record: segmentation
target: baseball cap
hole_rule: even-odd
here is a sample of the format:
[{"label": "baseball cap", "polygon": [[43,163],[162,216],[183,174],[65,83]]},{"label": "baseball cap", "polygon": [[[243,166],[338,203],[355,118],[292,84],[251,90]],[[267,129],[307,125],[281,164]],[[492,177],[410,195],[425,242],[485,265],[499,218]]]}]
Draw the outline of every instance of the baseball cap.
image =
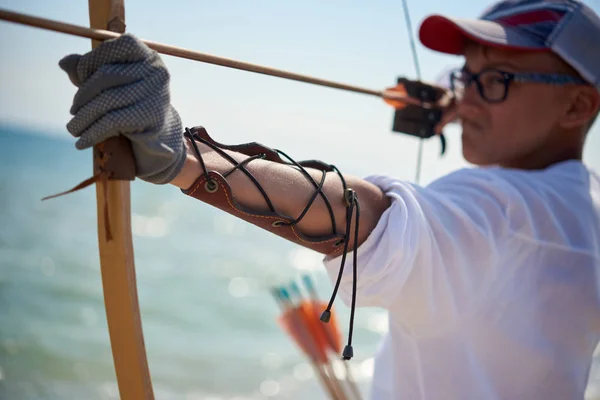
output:
[{"label": "baseball cap", "polygon": [[423,45],[433,50],[449,54],[462,54],[465,41],[469,39],[489,46],[528,51],[550,51],[555,53],[571,66],[588,82],[600,89],[600,57],[597,52],[600,47],[600,17],[589,7],[579,0],[505,0],[492,5],[477,19],[452,18],[440,15],[429,16],[420,24],[419,37]]}]

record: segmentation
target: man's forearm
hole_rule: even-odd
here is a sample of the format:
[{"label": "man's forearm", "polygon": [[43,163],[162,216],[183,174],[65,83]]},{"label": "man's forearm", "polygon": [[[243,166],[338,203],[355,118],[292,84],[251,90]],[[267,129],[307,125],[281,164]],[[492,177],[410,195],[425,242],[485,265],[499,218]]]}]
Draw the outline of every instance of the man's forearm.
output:
[{"label": "man's forearm", "polygon": [[[310,200],[316,189],[296,167],[260,159],[249,161],[246,167],[262,186],[277,211],[294,219],[300,215]],[[389,198],[376,186],[359,178],[344,175],[348,187],[356,191],[360,206],[360,216],[358,244],[363,242],[376,225],[381,215],[390,204]],[[255,184],[239,170],[226,177],[236,201],[246,208],[258,211],[268,211],[268,206]],[[315,237],[330,234],[332,230],[331,218],[324,199],[319,195],[297,227],[305,235]],[[337,232],[346,233],[346,208],[342,183],[337,173],[327,173],[322,190],[329,200],[335,217]],[[188,141],[188,154],[183,171],[170,183],[182,189],[188,189],[204,172]],[[203,144],[197,142],[207,169],[223,174],[232,169],[233,165],[216,152]],[[322,171],[306,168],[317,183],[321,181]],[[249,157],[244,154],[228,151],[226,152],[239,162]],[[307,242],[305,247],[312,247]]]}]

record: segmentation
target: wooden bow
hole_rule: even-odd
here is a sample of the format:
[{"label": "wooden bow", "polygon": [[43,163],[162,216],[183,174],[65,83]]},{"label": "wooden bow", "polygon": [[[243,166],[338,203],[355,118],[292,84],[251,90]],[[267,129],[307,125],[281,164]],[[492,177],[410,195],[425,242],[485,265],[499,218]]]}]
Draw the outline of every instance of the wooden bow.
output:
[{"label": "wooden bow", "polygon": [[[131,226],[130,195],[130,182],[126,180],[112,180],[108,177],[97,181],[96,185],[98,220],[98,238],[104,300],[115,369],[121,400],[149,400],[154,398],[150,374],[148,367],[138,301]],[[121,33],[125,32],[124,0],[89,0],[90,28],[103,29]],[[94,163],[98,161],[97,153],[103,150],[104,143],[94,148]],[[92,40],[92,48],[96,47],[100,42]],[[110,157],[110,153],[105,153],[103,157]]]}]

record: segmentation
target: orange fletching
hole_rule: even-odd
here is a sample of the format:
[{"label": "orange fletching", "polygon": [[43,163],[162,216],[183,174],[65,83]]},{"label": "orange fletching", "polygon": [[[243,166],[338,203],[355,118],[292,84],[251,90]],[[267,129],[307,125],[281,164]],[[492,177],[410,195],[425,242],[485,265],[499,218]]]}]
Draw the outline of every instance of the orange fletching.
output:
[{"label": "orange fletching", "polygon": [[340,355],[342,351],[341,335],[337,318],[333,308],[332,311],[330,320],[327,324],[320,321],[320,316],[323,310],[326,308],[327,304],[322,302],[312,300],[309,307],[312,309],[312,320],[316,326],[327,345],[332,351]]},{"label": "orange fletching", "polygon": [[403,85],[399,84],[394,87],[388,88],[383,92],[383,98],[386,103],[392,106],[397,109],[401,109],[405,107],[409,104],[407,101],[408,95]]},{"label": "orange fletching", "polygon": [[303,318],[305,326],[307,327],[311,335],[317,343],[321,351],[326,354],[329,347],[328,339],[323,329],[322,325],[328,325],[319,320],[320,314],[316,310],[312,302],[308,301],[304,301],[297,307],[299,308]]},{"label": "orange fletching", "polygon": [[317,363],[322,364],[327,363],[328,359],[325,343],[323,339],[319,339],[318,335],[315,335],[314,326],[314,322],[311,327],[312,320],[314,319],[312,311],[309,314],[303,302],[300,306],[288,309],[278,318],[278,322],[284,331],[293,338],[295,342],[307,356]]},{"label": "orange fletching", "polygon": [[326,363],[328,359],[327,352],[330,350],[340,355],[342,351],[341,335],[337,318],[333,309],[329,323],[323,323],[320,319],[321,312],[326,308],[327,304],[319,301],[309,300],[311,301],[303,301],[295,307],[287,309],[278,319],[278,323],[287,334],[292,337],[295,343],[300,347],[302,351],[312,359],[319,363]]}]

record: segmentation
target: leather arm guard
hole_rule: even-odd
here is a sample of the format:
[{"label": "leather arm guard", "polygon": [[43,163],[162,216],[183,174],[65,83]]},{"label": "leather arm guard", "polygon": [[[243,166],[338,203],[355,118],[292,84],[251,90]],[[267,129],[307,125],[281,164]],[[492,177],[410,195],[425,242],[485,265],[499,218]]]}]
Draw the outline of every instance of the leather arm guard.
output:
[{"label": "leather arm guard", "polygon": [[[344,190],[349,192],[345,181],[335,166],[327,164],[314,160],[295,162],[288,157],[282,152],[254,142],[237,145],[225,145],[214,141],[202,126],[186,130],[186,136],[197,141],[209,146],[232,164],[232,169],[227,173],[223,175],[215,171],[207,170],[201,156],[196,152],[198,158],[205,173],[187,190],[182,190],[183,193],[221,209],[257,226],[274,233],[298,244],[310,244],[311,248],[325,254],[333,254],[342,250],[345,239],[345,235],[336,231],[336,223],[330,201],[321,190],[327,172],[336,172],[340,176]],[[298,217],[294,218],[278,212],[267,194],[256,179],[245,166],[253,160],[258,158],[278,163],[296,166],[313,185],[316,190],[309,203]],[[247,209],[236,201],[226,178],[236,170],[242,172],[256,185],[268,207],[269,211],[263,212]],[[305,215],[319,193],[325,202],[329,212],[332,225],[332,230],[330,234],[318,237],[308,237],[298,230],[296,225]],[[230,150],[250,156],[242,163],[238,163],[223,150]],[[321,182],[317,183],[303,168],[312,168],[322,172]],[[281,156],[291,161],[287,163]],[[345,201],[343,197],[336,201]]]},{"label": "leather arm guard", "polygon": [[[214,141],[203,127],[186,128],[185,135],[190,141],[203,170],[202,174],[191,187],[181,192],[209,204],[298,244],[307,245],[316,250],[329,255],[334,255],[343,251],[340,270],[330,302],[320,318],[324,322],[328,322],[331,314],[330,310],[332,306],[339,287],[350,240],[351,220],[355,217],[354,246],[353,290],[348,343],[343,353],[343,359],[348,360],[354,355],[351,347],[356,293],[356,256],[360,209],[356,192],[348,187],[341,172],[334,166],[317,160],[295,161],[281,151],[254,142],[237,145],[225,145]],[[267,194],[258,181],[246,167],[252,160],[262,159],[295,167],[302,173],[315,189],[308,203],[298,217],[292,217],[278,212]],[[226,178],[237,170],[246,175],[256,186],[264,198],[269,210],[264,212],[249,209],[238,203]],[[323,236],[311,237],[304,235],[296,226],[303,218],[319,194],[324,201],[329,212],[332,226],[331,233]],[[343,192],[333,202],[342,202],[346,207],[346,232],[338,232],[331,201],[322,190],[327,173],[336,173],[342,182]],[[233,168],[224,174],[207,169],[196,142],[205,144],[231,163]],[[224,151],[229,150],[250,156],[240,163]],[[316,181],[304,168],[309,168],[321,171],[322,175],[320,182]]]}]

